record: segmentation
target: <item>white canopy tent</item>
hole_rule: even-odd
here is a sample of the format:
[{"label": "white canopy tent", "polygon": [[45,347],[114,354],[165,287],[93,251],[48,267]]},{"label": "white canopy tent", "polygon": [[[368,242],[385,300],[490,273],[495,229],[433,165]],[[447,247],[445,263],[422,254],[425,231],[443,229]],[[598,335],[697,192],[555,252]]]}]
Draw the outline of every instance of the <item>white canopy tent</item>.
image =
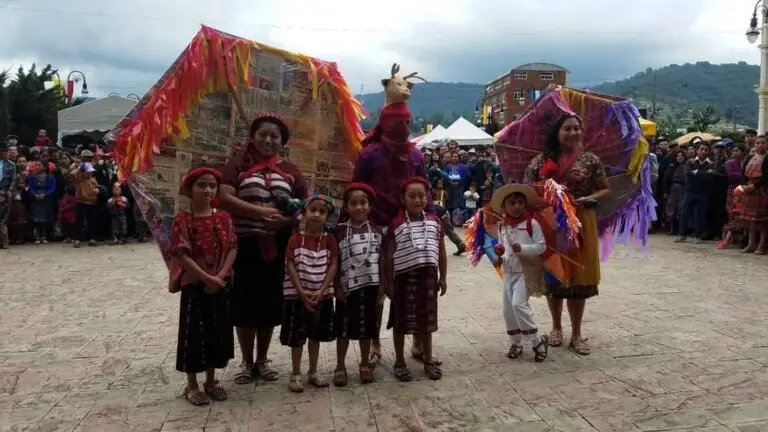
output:
[{"label": "white canopy tent", "polygon": [[93,132],[108,132],[134,107],[137,102],[133,100],[114,95],[103,98],[58,111],[58,137],[57,141],[60,145],[63,137],[71,135],[87,134]]},{"label": "white canopy tent", "polygon": [[461,117],[445,130],[445,139],[456,141],[461,146],[468,146],[491,145],[493,142],[493,137],[464,118]]},{"label": "white canopy tent", "polygon": [[431,148],[431,144],[436,141],[441,141],[439,140],[445,139],[445,133],[446,129],[441,125],[439,125],[427,134],[419,138],[416,145],[417,148],[420,149],[424,147]]}]

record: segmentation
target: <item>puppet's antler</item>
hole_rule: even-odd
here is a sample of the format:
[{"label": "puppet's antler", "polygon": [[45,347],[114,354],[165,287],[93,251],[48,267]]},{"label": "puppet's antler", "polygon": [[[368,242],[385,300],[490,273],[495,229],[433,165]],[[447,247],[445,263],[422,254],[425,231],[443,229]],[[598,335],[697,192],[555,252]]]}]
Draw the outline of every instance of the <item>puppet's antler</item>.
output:
[{"label": "puppet's antler", "polygon": [[406,81],[411,78],[420,80],[425,83],[429,82],[425,79],[417,75],[418,73],[419,72],[414,72],[410,74],[405,76],[404,78]]},{"label": "puppet's antler", "polygon": [[400,70],[400,66],[396,63],[393,63],[393,64],[391,68],[391,78],[394,78],[399,71]]}]

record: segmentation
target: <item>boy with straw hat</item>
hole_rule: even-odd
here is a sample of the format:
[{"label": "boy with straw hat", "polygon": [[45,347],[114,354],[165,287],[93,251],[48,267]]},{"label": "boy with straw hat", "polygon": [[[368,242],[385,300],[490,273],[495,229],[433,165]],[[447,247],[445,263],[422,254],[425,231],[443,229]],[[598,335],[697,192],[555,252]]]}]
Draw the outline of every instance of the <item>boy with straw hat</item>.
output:
[{"label": "boy with straw hat", "polygon": [[[521,184],[507,184],[495,191],[492,197],[491,206],[494,212],[503,217],[499,227],[499,237],[495,249],[497,256],[497,264],[503,267],[503,313],[511,346],[506,356],[511,359],[521,357],[523,350],[522,344],[525,339],[531,344],[536,362],[542,362],[548,355],[548,336],[539,334],[533,311],[528,302],[529,295],[525,279],[532,279],[530,274],[536,268],[540,269],[539,257],[547,251],[546,241],[540,225],[533,217],[532,209],[540,203],[540,198],[532,187]],[[539,271],[535,277],[544,279]]]}]

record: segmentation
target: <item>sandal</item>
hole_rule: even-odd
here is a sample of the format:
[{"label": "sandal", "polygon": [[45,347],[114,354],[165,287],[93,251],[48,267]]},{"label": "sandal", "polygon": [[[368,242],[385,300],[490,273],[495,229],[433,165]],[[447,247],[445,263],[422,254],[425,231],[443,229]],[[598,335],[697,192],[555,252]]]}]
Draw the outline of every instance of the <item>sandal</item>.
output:
[{"label": "sandal", "polygon": [[590,354],[590,348],[585,338],[576,339],[576,340],[572,339],[569,345],[569,349],[575,353],[579,355],[585,356]]},{"label": "sandal", "polygon": [[296,393],[302,393],[304,390],[304,388],[301,375],[291,375],[290,378],[288,387],[291,392]]},{"label": "sandal", "polygon": [[225,389],[219,385],[219,381],[215,381],[213,387],[208,388],[204,386],[204,390],[206,395],[207,395],[214,401],[220,402],[228,399],[228,395]]},{"label": "sandal", "polygon": [[395,377],[402,382],[408,382],[412,380],[412,376],[410,371],[405,363],[401,364],[394,364],[393,370]]},{"label": "sandal", "polygon": [[506,355],[507,359],[516,359],[522,355],[523,351],[523,347],[518,345],[512,344],[511,345]]},{"label": "sandal", "polygon": [[382,357],[381,353],[377,351],[372,351],[369,356],[369,368],[375,368],[379,363]]},{"label": "sandal", "polygon": [[549,341],[548,343],[550,347],[558,347],[562,345],[563,341],[563,334],[561,329],[554,329],[550,332],[549,337]]},{"label": "sandal", "polygon": [[346,370],[344,369],[337,369],[334,373],[333,384],[337,387],[343,387],[347,385],[348,381],[348,375]]},{"label": "sandal", "polygon": [[259,361],[255,362],[255,366],[253,370],[253,374],[257,377],[259,377],[267,381],[276,381],[279,377],[279,373],[268,366],[268,360],[264,361]]},{"label": "sandal", "polygon": [[[423,352],[421,352],[411,351],[411,355],[413,359],[423,363]],[[431,362],[437,365],[440,366],[443,364],[441,360],[437,357],[433,357]]]},{"label": "sandal", "polygon": [[[538,344],[532,347],[535,355],[533,359],[537,362],[542,362],[546,359],[548,355],[549,339],[547,335],[542,335]],[[544,349],[543,352],[538,350],[538,348],[543,346]]]},{"label": "sandal", "polygon": [[374,382],[374,376],[369,366],[361,364],[359,367],[359,373],[360,379],[362,384],[368,384]]},{"label": "sandal", "polygon": [[186,400],[195,406],[201,406],[208,405],[209,401],[205,393],[198,389],[196,390],[192,390],[186,387],[184,391],[184,396]]},{"label": "sandal", "polygon": [[254,370],[253,365],[248,365],[242,364],[240,371],[234,377],[234,382],[239,385],[244,385],[249,383],[253,381],[253,372]]},{"label": "sandal", "polygon": [[308,382],[313,386],[317,388],[325,388],[329,386],[329,383],[318,376],[317,373],[310,373],[312,374],[308,374]]},{"label": "sandal", "polygon": [[424,365],[424,370],[427,376],[432,380],[440,380],[443,374],[442,370],[439,365],[434,362],[425,362]]},{"label": "sandal", "polygon": [[756,255],[766,255],[767,252],[766,249],[758,249],[753,253]]}]

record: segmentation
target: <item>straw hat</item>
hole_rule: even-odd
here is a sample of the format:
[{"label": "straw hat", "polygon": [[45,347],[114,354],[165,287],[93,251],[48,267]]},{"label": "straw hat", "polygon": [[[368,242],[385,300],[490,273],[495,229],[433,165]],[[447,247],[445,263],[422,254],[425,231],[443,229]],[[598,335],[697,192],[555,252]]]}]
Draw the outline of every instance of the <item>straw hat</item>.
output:
[{"label": "straw hat", "polygon": [[510,195],[516,193],[520,193],[525,196],[529,207],[535,207],[540,203],[541,199],[537,193],[530,185],[513,183],[504,185],[494,192],[491,201],[491,206],[495,213],[502,215],[504,212],[504,200]]}]

